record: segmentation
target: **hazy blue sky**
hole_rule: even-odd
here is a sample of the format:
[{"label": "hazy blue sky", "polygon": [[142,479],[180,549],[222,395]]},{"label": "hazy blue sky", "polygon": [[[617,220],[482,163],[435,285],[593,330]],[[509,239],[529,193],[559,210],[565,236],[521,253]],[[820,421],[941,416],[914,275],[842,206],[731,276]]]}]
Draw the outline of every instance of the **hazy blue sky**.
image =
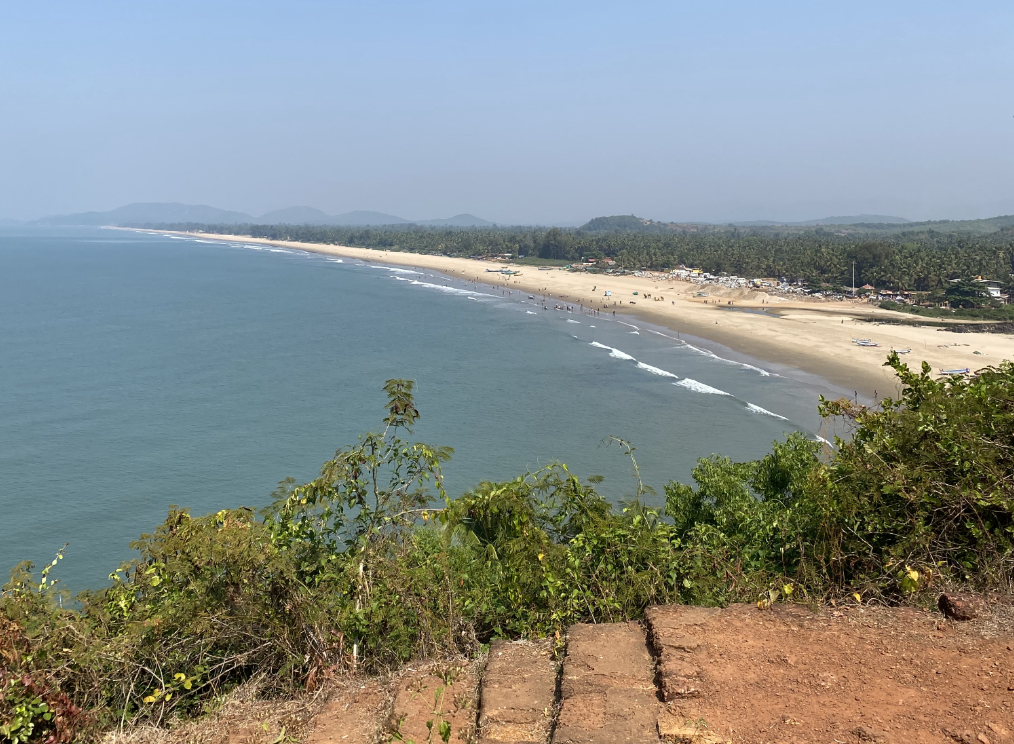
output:
[{"label": "hazy blue sky", "polygon": [[109,209],[135,200],[203,203],[255,213],[301,203],[335,213],[367,208],[419,219],[469,212],[500,222],[575,221],[602,214],[629,213],[676,220],[793,219],[871,212],[918,218],[962,218],[1014,212],[1014,1],[1000,2],[674,2],[389,2],[78,2],[6,2],[0,15],[0,217],[31,218],[53,213]]}]

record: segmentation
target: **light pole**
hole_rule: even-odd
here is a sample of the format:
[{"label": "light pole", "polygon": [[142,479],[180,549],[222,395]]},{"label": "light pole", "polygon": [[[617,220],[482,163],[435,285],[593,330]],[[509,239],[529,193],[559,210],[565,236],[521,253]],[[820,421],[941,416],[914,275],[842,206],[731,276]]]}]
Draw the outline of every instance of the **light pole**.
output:
[{"label": "light pole", "polygon": [[852,263],[852,281],[853,299],[856,294],[855,279],[855,260]]}]

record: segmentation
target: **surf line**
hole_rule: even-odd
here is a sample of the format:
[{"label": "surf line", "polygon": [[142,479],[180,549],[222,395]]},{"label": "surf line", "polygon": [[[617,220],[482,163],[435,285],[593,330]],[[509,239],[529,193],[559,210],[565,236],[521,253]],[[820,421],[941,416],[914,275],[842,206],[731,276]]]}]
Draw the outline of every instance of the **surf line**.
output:
[{"label": "surf line", "polygon": [[620,360],[634,362],[636,367],[652,374],[676,380],[672,384],[697,393],[723,396],[731,398],[745,404],[745,410],[752,413],[770,416],[777,419],[788,421],[788,418],[746,401],[741,401],[731,394],[727,392],[687,377],[680,379],[679,376],[666,370],[638,361],[635,357],[615,348],[593,340],[589,345],[609,351],[609,356]]}]

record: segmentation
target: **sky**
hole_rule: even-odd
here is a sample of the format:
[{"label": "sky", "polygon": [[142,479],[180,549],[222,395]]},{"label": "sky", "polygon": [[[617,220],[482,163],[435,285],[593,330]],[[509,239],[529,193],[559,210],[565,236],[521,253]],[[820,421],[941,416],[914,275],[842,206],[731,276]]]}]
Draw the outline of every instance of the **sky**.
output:
[{"label": "sky", "polygon": [[365,208],[419,220],[469,213],[501,223],[529,224],[578,223],[603,214],[629,214],[675,221],[795,220],[872,212],[915,219],[962,219],[1014,213],[1014,2],[877,2],[683,1],[373,2],[67,2],[55,1],[5,4],[0,20],[0,218],[31,219],[51,214],[110,209],[132,202],[183,201],[258,214],[293,205],[309,205],[333,214]]}]

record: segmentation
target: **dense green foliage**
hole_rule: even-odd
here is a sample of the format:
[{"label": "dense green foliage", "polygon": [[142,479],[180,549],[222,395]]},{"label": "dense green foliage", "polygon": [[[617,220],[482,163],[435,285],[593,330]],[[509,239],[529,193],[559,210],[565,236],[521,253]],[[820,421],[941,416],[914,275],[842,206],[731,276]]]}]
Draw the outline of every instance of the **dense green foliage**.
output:
[{"label": "dense green foliage", "polygon": [[878,305],[883,309],[908,313],[922,317],[933,318],[1008,321],[1014,320],[1014,305],[1006,305],[952,309],[946,307],[911,305],[885,300]]},{"label": "dense green foliage", "polygon": [[983,588],[1011,588],[1014,560],[1014,364],[984,370],[976,379],[931,380],[928,368],[913,373],[894,354],[889,361],[905,386],[901,397],[872,410],[843,401],[822,401],[821,414],[853,421],[854,435],[831,451],[796,433],[759,461],[738,464],[719,456],[702,459],[693,473],[695,485],[669,483],[664,516],[636,501],[617,509],[560,464],[504,482],[484,482],[453,500],[442,491],[441,467],[452,451],[402,439],[418,418],[409,381],[391,380],[385,387],[390,403],[381,430],[337,451],[315,480],[303,485],[283,482],[262,514],[243,508],[197,518],[174,507],[163,524],[134,544],[139,557],[112,574],[110,587],[80,595],[77,609],[63,609],[50,574],[58,558],[35,579],[28,564],[18,565],[0,597],[0,724],[87,739],[119,721],[157,721],[200,714],[233,685],[262,674],[266,692],[316,686],[332,675],[386,669],[413,658],[474,651],[489,638],[552,635],[574,622],[636,619],[652,603],[689,602],[707,604],[792,598],[894,602],[933,583],[956,582]]},{"label": "dense green foliage", "polygon": [[799,232],[758,232],[754,229],[713,229],[700,232],[590,232],[575,230],[524,228],[460,229],[425,228],[417,226],[370,228],[270,225],[175,225],[167,227],[226,234],[242,234],[263,238],[459,256],[492,256],[507,254],[573,261],[585,257],[613,256],[619,268],[665,270],[682,264],[716,274],[724,273],[748,277],[779,277],[806,282],[813,286],[851,287],[855,262],[857,286],[869,283],[878,288],[914,291],[943,291],[951,280],[982,276],[1009,283],[1014,270],[1014,229],[1007,228],[983,235],[914,230],[871,239],[864,233],[837,233],[820,228]]}]

